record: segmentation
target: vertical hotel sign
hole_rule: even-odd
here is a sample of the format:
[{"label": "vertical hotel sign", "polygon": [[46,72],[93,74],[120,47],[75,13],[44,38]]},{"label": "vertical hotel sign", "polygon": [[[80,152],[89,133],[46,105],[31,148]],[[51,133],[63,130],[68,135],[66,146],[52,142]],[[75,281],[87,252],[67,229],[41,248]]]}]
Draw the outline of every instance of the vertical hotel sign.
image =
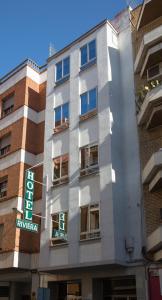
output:
[{"label": "vertical hotel sign", "polygon": [[16,227],[22,229],[27,230],[33,232],[38,232],[38,224],[32,223],[33,211],[33,206],[34,188],[34,172],[27,170],[25,176],[25,185],[24,204],[24,218],[22,219],[16,219]]}]

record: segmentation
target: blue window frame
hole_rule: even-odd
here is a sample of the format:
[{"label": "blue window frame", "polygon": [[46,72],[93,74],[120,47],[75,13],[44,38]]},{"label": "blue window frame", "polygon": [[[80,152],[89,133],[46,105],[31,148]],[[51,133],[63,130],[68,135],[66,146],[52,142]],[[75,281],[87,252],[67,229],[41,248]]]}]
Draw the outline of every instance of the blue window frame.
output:
[{"label": "blue window frame", "polygon": [[62,105],[55,108],[54,111],[54,118],[55,128],[64,124],[68,122],[69,120],[69,103],[66,103]]},{"label": "blue window frame", "polygon": [[81,100],[81,115],[83,115],[87,113],[96,109],[97,105],[97,88],[95,88],[85,93],[80,96]]},{"label": "blue window frame", "polygon": [[91,61],[96,59],[96,40],[92,40],[92,41],[82,47],[81,47],[80,51],[81,49],[81,66],[82,66],[90,62]]},{"label": "blue window frame", "polygon": [[64,59],[56,64],[56,82],[62,79],[70,74],[70,57],[68,57]]}]

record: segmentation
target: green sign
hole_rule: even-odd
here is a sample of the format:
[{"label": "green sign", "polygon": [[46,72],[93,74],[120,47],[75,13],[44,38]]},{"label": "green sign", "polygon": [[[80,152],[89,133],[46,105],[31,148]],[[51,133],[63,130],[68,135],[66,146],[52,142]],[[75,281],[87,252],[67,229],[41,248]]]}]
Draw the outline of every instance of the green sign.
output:
[{"label": "green sign", "polygon": [[32,223],[26,220],[18,219],[16,219],[16,227],[22,229],[27,230],[33,232],[38,232],[38,224]]},{"label": "green sign", "polygon": [[21,229],[28,230],[34,232],[38,232],[38,224],[36,224],[32,223],[33,210],[33,206],[34,188],[34,172],[33,172],[29,170],[26,171],[25,180],[25,184],[24,203],[24,218],[23,220],[19,219],[16,220],[16,226]]},{"label": "green sign", "polygon": [[25,193],[24,210],[24,219],[30,221],[32,221],[33,202],[34,190],[34,172],[28,170],[26,173],[25,180]]},{"label": "green sign", "polygon": [[52,237],[57,238],[58,238],[58,237],[63,239],[66,240],[67,240],[67,234],[66,233],[59,230],[54,229],[53,232]]},{"label": "green sign", "polygon": [[59,230],[64,232],[65,230],[65,213],[61,212],[60,214],[59,212]]}]

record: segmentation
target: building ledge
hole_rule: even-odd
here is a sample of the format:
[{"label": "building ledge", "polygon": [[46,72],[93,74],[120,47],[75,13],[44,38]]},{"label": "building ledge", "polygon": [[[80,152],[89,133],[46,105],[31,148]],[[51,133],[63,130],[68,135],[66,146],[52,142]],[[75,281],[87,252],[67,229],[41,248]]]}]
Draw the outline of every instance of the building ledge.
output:
[{"label": "building ledge", "polygon": [[140,72],[144,62],[145,56],[148,50],[151,46],[153,46],[162,40],[162,25],[161,25],[149,32],[144,35],[138,51],[134,65],[134,69],[135,73],[139,73]]},{"label": "building ledge", "polygon": [[147,251],[150,252],[154,253],[155,252],[161,250],[162,252],[162,225],[160,225],[155,231],[148,236],[147,241]]},{"label": "building ledge", "polygon": [[162,125],[162,84],[160,84],[147,93],[147,94],[142,105],[141,104],[140,110],[137,117],[138,125],[142,125],[146,124],[146,128],[152,128],[157,126]]},{"label": "building ledge", "polygon": [[154,186],[152,180],[154,179],[156,183],[155,177],[156,179],[157,174],[162,167],[162,149],[159,149],[159,151],[153,154],[147,163],[144,169],[143,168],[142,176],[142,180],[143,184],[149,183],[152,181],[151,185],[150,183],[150,187],[152,190]]}]

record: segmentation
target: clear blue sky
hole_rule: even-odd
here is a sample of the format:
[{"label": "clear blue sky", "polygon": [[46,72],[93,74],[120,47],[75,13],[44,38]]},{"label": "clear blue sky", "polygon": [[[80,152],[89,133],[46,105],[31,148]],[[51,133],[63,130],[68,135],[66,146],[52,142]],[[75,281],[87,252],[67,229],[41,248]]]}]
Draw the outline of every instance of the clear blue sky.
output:
[{"label": "clear blue sky", "polygon": [[[25,59],[30,58],[36,61],[40,65],[44,64],[48,56],[48,49],[50,41],[54,45],[56,50],[59,50],[79,36],[101,21],[106,18],[111,19],[121,10],[126,7],[126,0],[45,0],[6,0],[1,1],[0,14],[0,78]],[[141,0],[132,0],[133,4],[138,4]]]}]

